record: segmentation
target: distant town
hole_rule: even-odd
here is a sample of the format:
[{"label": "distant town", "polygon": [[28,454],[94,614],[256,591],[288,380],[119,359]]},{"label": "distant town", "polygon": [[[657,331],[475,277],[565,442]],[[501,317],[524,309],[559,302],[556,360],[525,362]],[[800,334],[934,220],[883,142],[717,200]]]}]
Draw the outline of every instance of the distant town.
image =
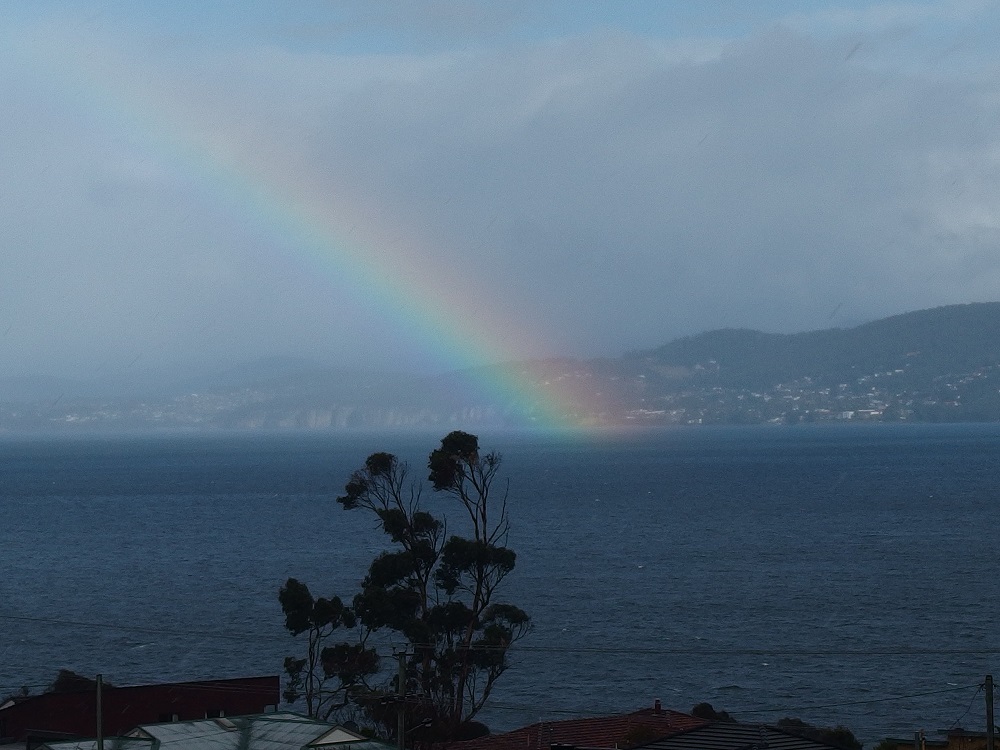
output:
[{"label": "distant town", "polygon": [[[1000,422],[1000,343],[993,332],[1000,330],[1000,302],[945,307],[901,315],[853,328],[784,335],[729,329],[678,340],[659,348],[601,360],[546,359],[424,377],[342,371],[299,360],[259,362],[195,382],[122,394],[93,394],[71,382],[55,382],[26,391],[22,385],[0,379],[0,431],[172,429],[349,429],[564,425],[577,426],[774,424],[825,422]],[[484,385],[499,382],[522,384],[516,391]]]}]

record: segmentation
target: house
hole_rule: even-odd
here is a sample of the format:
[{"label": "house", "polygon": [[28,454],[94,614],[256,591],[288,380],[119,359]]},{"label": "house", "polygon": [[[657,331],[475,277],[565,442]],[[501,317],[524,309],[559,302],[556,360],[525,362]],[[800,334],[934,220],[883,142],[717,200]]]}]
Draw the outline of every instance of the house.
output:
[{"label": "house", "polygon": [[[833,746],[783,728],[726,721],[712,721],[664,709],[657,700],[653,708],[620,715],[533,724],[518,730],[450,745],[448,750],[830,750]],[[949,750],[969,750],[964,747]]]},{"label": "house", "polygon": [[[141,725],[121,736],[106,738],[103,742],[104,750],[391,750],[391,746],[350,731],[342,727],[315,720],[290,712],[282,712],[235,717],[226,717]],[[52,741],[37,746],[37,750],[98,750],[97,739]]]},{"label": "house", "polygon": [[641,745],[643,750],[830,750],[832,746],[779,727],[718,721]]},{"label": "house", "polygon": [[[102,691],[103,733],[107,736],[123,734],[141,724],[261,713],[276,709],[280,701],[280,677],[271,676],[116,687],[105,686]],[[0,742],[25,742],[31,737],[40,738],[94,737],[97,733],[96,720],[96,689],[92,684],[80,689],[61,692],[51,692],[9,700],[0,707]]]},{"label": "house", "polygon": [[549,750],[552,746],[559,745],[596,750],[625,750],[705,725],[708,721],[685,714],[664,709],[657,700],[653,707],[625,714],[537,723],[513,731],[450,744],[450,750]]},{"label": "house", "polygon": [[955,728],[948,731],[943,739],[929,739],[925,737],[923,731],[919,731],[919,741],[915,742],[915,737],[903,738],[888,738],[884,741],[898,750],[914,750],[915,745],[919,745],[918,750],[986,750],[987,744],[987,734],[982,731],[970,731],[959,728]]}]

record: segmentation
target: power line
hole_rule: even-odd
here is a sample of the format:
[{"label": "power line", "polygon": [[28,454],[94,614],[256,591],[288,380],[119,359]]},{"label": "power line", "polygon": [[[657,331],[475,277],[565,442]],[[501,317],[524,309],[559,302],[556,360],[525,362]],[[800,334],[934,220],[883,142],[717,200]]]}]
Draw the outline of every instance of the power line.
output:
[{"label": "power line", "polygon": [[814,705],[793,707],[741,710],[740,713],[748,713],[752,714],[769,713],[793,711],[798,712],[850,706],[889,702],[967,690],[972,687],[981,687],[981,685],[968,685],[904,695],[842,702],[820,705]]},{"label": "power line", "polygon": [[[474,644],[460,648],[478,651],[509,651],[553,653],[589,653],[615,655],[663,656],[678,655],[711,656],[945,656],[1000,655],[1000,647],[964,648],[938,648],[904,647],[854,649],[850,648],[801,649],[778,647],[771,648],[651,647],[527,645],[515,642],[509,646],[480,645]],[[112,630],[157,635],[211,638],[244,642],[265,640],[291,642],[287,636],[161,628],[94,622],[10,615],[0,615],[0,620],[5,620],[61,626]],[[436,644],[409,644],[417,648],[436,648]]]},{"label": "power line", "polygon": [[[761,648],[663,647],[636,647],[534,646],[517,643],[510,646],[474,645],[463,647],[469,650],[494,651],[561,652],[630,655],[703,655],[738,656],[912,656],[943,655],[1000,655],[1000,647],[972,648],[968,649],[940,648],[897,647],[881,649],[875,648],[854,649],[848,648],[825,649]],[[415,648],[434,648],[433,644],[413,644]]]},{"label": "power line", "polygon": [[[740,715],[751,714],[797,713],[860,705],[899,701],[963,691],[975,687],[976,691],[973,695],[969,707],[952,726],[956,724],[968,713],[984,685],[980,683],[921,692],[852,701],[843,701],[834,703],[791,706],[778,706],[756,709],[736,709]],[[530,705],[508,703],[500,701],[491,701],[489,707],[491,711],[525,711],[564,715],[574,717],[598,717],[610,715],[605,712],[562,708],[544,707],[536,703]],[[207,689],[212,689],[235,692],[242,692],[250,690],[242,687],[228,688],[222,686],[215,686]],[[185,687],[183,683],[158,683],[158,685]],[[126,687],[146,687],[142,685]],[[45,686],[26,686],[30,687],[47,687]],[[196,685],[189,686],[197,689]]]},{"label": "power line", "polygon": [[[231,640],[238,640],[244,642],[248,640],[278,640],[280,636],[270,636],[258,634],[245,634],[220,631],[214,632],[161,628],[93,622],[10,615],[0,615],[0,620],[4,620],[73,627],[81,627],[97,629],[104,629],[136,633],[183,636],[188,637],[193,636]],[[280,637],[282,641],[288,638]]]},{"label": "power line", "polygon": [[[971,710],[976,698],[983,688],[983,683],[978,683],[921,692],[852,701],[843,701],[832,703],[781,707],[777,706],[759,709],[737,709],[743,715],[806,713],[834,708],[900,701],[964,691],[976,687],[968,708],[951,726],[955,726]],[[494,711],[526,711],[582,717],[597,717],[609,715],[603,712],[553,708],[545,708],[537,704],[523,705],[492,701],[489,708]],[[230,692],[243,692],[253,690],[245,686],[206,685],[202,687],[196,683],[158,683],[184,689],[206,689]],[[125,687],[143,687],[141,686],[121,686]],[[265,720],[263,716],[256,720]],[[193,735],[185,739],[194,739]]]},{"label": "power line", "polygon": [[[266,679],[272,677],[280,677],[280,675],[267,675],[257,678],[249,677],[221,678],[210,678],[203,681],[165,682],[157,682],[123,685],[109,685],[105,683],[103,687],[104,693],[122,690],[156,687],[167,688],[180,691],[214,692],[258,694],[265,692],[267,688],[259,686],[218,684],[233,680]],[[48,691],[52,686],[52,682],[42,684],[30,684],[15,686],[0,686],[0,692],[13,692],[18,693],[25,688],[30,690],[37,689]],[[52,691],[39,694],[92,692],[94,688],[92,686],[85,688],[68,690]],[[37,697],[37,695],[29,695],[23,697]]]},{"label": "power line", "polygon": [[[961,691],[974,687],[983,688],[981,683],[977,685],[967,685],[909,694],[817,705],[774,707],[755,709],[734,709],[740,714],[759,714],[793,712],[803,712],[856,705],[862,705],[897,701]],[[536,704],[526,705],[507,703],[500,701],[490,701],[488,705],[490,710],[496,710],[541,712],[551,714],[563,714],[573,716],[599,716],[608,715],[602,712],[567,709],[544,708]]]},{"label": "power line", "polygon": [[971,710],[975,702],[976,698],[983,689],[986,684],[981,683],[970,701],[970,702],[964,713],[960,716],[950,725],[949,729],[956,727],[959,723]]}]

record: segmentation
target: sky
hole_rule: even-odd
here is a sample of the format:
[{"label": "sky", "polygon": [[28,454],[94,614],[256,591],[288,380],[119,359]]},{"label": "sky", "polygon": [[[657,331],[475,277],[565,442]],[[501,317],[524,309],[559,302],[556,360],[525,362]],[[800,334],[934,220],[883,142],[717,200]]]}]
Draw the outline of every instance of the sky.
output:
[{"label": "sky", "polygon": [[142,373],[195,373],[265,357],[306,357],[341,367],[436,372],[522,358],[613,356],[724,326],[790,332],[842,326],[944,304],[1000,300],[1000,52],[1000,7],[990,2],[702,2],[430,0],[415,2],[245,0],[165,3],[9,0],[0,12],[0,377],[45,375],[97,381]]}]

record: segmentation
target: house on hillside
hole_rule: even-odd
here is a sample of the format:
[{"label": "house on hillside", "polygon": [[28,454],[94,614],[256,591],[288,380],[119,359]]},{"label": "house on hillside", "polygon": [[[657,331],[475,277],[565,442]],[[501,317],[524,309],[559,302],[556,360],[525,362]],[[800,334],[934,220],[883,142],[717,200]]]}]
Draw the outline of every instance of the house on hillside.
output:
[{"label": "house on hillside", "polygon": [[[280,700],[280,677],[271,676],[116,687],[105,686],[102,691],[103,732],[106,736],[121,735],[142,724],[253,714],[276,710]],[[75,737],[92,737],[96,735],[96,687],[91,683],[78,689],[14,698],[0,705],[0,742],[26,742],[29,738],[46,739],[65,739]]]},{"label": "house on hillside", "polygon": [[[122,736],[105,738],[103,744],[105,750],[392,750],[392,746],[377,740],[370,739],[342,727],[315,720],[290,712],[280,712],[237,717],[227,717],[142,725]],[[54,741],[35,746],[32,750],[97,750],[97,739]]]},{"label": "house on hillside", "polygon": [[513,731],[450,744],[450,750],[546,750],[557,745],[598,750],[623,750],[636,747],[705,725],[707,721],[679,712],[663,709],[659,700],[653,707],[625,714],[537,723]]}]

